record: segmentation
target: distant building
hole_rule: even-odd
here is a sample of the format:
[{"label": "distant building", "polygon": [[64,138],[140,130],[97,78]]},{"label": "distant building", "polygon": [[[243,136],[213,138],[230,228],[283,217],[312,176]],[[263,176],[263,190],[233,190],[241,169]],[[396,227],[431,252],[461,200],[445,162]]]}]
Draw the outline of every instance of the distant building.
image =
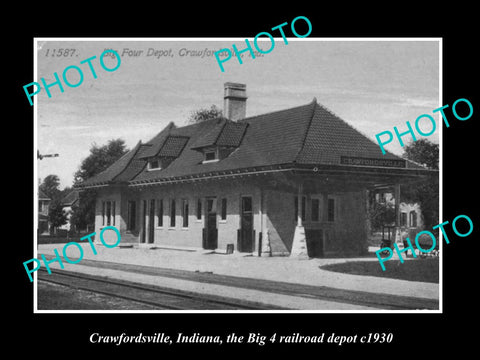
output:
[{"label": "distant building", "polygon": [[62,198],[61,203],[63,210],[66,215],[67,221],[67,223],[58,228],[64,230],[70,231],[72,227],[70,220],[73,213],[73,206],[78,205],[79,197],[79,191],[77,190],[71,190],[67,195]]},{"label": "distant building", "polygon": [[[246,85],[226,82],[224,100],[224,118],[217,118],[178,128],[172,123],[146,143],[139,142],[134,148],[103,172],[85,181],[78,189],[97,189],[95,231],[98,235],[104,226],[115,226],[120,230],[122,242],[148,246],[179,247],[213,249],[224,252],[227,247],[234,247],[235,251],[258,254],[320,257],[338,254],[361,254],[367,250],[369,193],[378,188],[390,188],[395,194],[399,194],[400,185],[417,181],[432,171],[388,152],[383,156],[379,146],[313,99],[309,104],[246,118]],[[397,226],[400,226],[401,215],[397,208]]]},{"label": "distant building", "polygon": [[[421,205],[417,202],[400,202],[399,207],[399,226],[402,238],[409,237],[414,238],[417,233],[424,229],[424,226],[422,218]],[[387,204],[393,207],[395,206],[395,197],[390,189],[379,189],[375,191],[374,198],[375,202],[379,204]],[[395,220],[394,222],[383,224],[386,226],[395,227]]]},{"label": "distant building", "polygon": [[[400,227],[403,229],[423,229],[423,223],[421,213],[421,208],[419,203],[415,202],[401,202],[399,206],[400,206]],[[380,191],[375,193],[375,200],[379,203],[387,203],[393,206],[395,205],[395,198],[393,193],[389,191]]]}]

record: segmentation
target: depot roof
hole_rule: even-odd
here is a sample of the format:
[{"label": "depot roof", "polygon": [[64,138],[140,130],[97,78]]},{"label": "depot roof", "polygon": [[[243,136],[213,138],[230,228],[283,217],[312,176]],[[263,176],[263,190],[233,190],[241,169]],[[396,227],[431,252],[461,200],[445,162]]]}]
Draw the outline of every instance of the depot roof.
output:
[{"label": "depot roof", "polygon": [[[426,168],[388,152],[383,156],[379,145],[374,142],[323,106],[314,98],[311,103],[287,109],[250,117],[234,122],[221,117],[177,128],[172,122],[158,134],[145,144],[139,142],[133,149],[104,171],[84,182],[80,187],[92,187],[120,183],[127,183],[131,185],[168,181],[190,177],[209,176],[216,174],[241,170],[256,171],[269,167],[282,166],[296,167],[331,165],[347,166],[345,160],[365,159],[363,162],[355,162],[363,166],[374,167],[382,162],[393,160],[391,166],[407,171],[414,169],[421,170]],[[227,147],[234,150],[227,156],[215,162],[203,162],[204,158],[202,148]],[[169,157],[173,160],[164,168],[152,171],[147,168],[147,161],[153,157]]]}]

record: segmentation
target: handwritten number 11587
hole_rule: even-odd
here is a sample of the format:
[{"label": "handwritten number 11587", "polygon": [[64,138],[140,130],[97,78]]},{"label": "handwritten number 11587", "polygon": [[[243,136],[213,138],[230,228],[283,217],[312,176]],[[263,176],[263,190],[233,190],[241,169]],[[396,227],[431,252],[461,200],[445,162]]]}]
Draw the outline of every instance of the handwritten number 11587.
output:
[{"label": "handwritten number 11587", "polygon": [[45,54],[46,58],[48,56],[55,57],[73,57],[74,54],[76,49],[65,49],[62,48],[58,49],[47,49]]}]

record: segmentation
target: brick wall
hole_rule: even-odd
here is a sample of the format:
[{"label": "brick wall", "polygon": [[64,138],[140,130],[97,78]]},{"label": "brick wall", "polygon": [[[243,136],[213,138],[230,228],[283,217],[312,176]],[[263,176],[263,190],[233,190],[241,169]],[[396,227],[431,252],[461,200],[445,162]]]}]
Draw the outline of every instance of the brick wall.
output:
[{"label": "brick wall", "polygon": [[[332,194],[321,193],[305,195],[305,218],[302,222],[307,234],[307,245],[312,242],[319,243],[316,250],[317,255],[323,252],[324,256],[339,255],[362,254],[366,249],[366,236],[365,199],[363,191],[346,193]],[[267,191],[267,207],[268,219],[267,223],[271,248],[274,255],[289,254],[292,244],[296,223],[294,206],[296,194],[277,191]],[[327,206],[328,198],[335,199],[335,216],[334,221],[328,221]],[[312,199],[319,199],[319,221],[312,220]]]},{"label": "brick wall", "polygon": [[[133,189],[124,187],[100,189],[97,201],[95,231],[99,234],[103,226],[102,213],[102,201],[115,201],[115,226],[120,230],[123,244],[140,243],[145,231],[145,243],[149,243],[150,213],[151,200],[155,199],[154,234],[154,246],[202,248],[202,232],[205,226],[205,202],[207,197],[215,197],[217,210],[218,251],[225,251],[228,244],[234,244],[234,250],[238,250],[237,231],[240,227],[241,196],[252,196],[253,224],[255,232],[254,254],[258,252],[259,238],[261,231],[264,239],[267,228],[272,255],[288,255],[290,251],[296,224],[294,202],[296,194],[283,192],[279,190],[261,190],[262,182],[245,179],[241,180],[224,180],[212,182],[200,182],[184,184],[151,186]],[[306,194],[306,212],[303,224],[309,235],[321,238],[306,240],[323,242],[321,251],[326,256],[337,254],[360,254],[366,249],[365,196],[363,191],[333,194]],[[127,230],[128,204],[130,200],[136,201],[136,225],[134,229]],[[329,196],[335,199],[335,222],[328,221],[327,206]],[[318,199],[320,204],[319,221],[312,221],[312,198]],[[182,205],[185,199],[188,203],[188,227],[183,227]],[[170,226],[170,218],[171,202],[174,198],[176,202],[175,217],[175,226]],[[227,216],[225,220],[221,219],[221,202],[223,198],[227,199]],[[158,216],[158,209],[161,198],[163,202],[163,225],[159,227]],[[109,231],[105,233],[107,241],[113,242],[117,239],[114,231]],[[197,201],[200,197],[202,202],[201,219],[197,219]],[[144,201],[147,202],[147,215],[143,224]]]},{"label": "brick wall", "polygon": [[[217,210],[218,249],[224,251],[228,244],[234,244],[235,250],[237,246],[237,231],[240,225],[240,209],[242,196],[252,196],[254,219],[254,228],[256,232],[255,245],[255,251],[258,251],[258,235],[261,227],[259,214],[260,204],[260,190],[249,181],[224,181],[155,186],[151,186],[140,189],[103,189],[99,191],[96,207],[96,223],[95,228],[98,235],[103,226],[102,213],[102,201],[115,201],[115,225],[122,233],[122,243],[140,243],[144,231],[147,244],[149,239],[151,199],[155,199],[154,234],[154,244],[160,246],[187,247],[202,248],[202,231],[205,226],[205,202],[207,197],[215,197]],[[127,230],[128,206],[128,200],[136,200],[136,227],[132,230]],[[188,202],[188,227],[183,226],[182,208],[184,199]],[[226,219],[221,219],[221,202],[223,198],[227,199],[227,214]],[[175,200],[175,226],[170,226],[171,200]],[[159,227],[158,212],[160,200],[163,200],[163,225]],[[197,202],[200,197],[202,203],[201,218],[197,220]],[[147,215],[143,224],[144,201],[147,201]]]}]

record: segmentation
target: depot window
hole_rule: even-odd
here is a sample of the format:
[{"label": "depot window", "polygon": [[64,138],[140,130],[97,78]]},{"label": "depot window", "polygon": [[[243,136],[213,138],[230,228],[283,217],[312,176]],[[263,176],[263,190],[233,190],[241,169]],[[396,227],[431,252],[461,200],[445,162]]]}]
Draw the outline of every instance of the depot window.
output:
[{"label": "depot window", "polygon": [[189,208],[188,199],[183,199],[182,202],[182,216],[183,222],[182,224],[183,228],[188,228],[189,222],[188,224]]},{"label": "depot window", "polygon": [[336,213],[335,209],[336,205],[336,202],[334,198],[328,198],[327,211],[327,220],[330,222],[334,222],[336,219]]},{"label": "depot window", "polygon": [[201,220],[202,218],[202,201],[199,197],[197,200],[196,215],[197,220]]},{"label": "depot window", "polygon": [[102,204],[102,225],[105,226],[115,226],[115,201],[103,201]]},{"label": "depot window", "polygon": [[136,202],[134,201],[128,201],[127,206],[127,230],[131,231],[136,229]]},{"label": "depot window", "polygon": [[175,199],[172,199],[170,205],[170,227],[172,227],[172,228],[176,226],[176,204]]},{"label": "depot window", "polygon": [[221,201],[221,220],[226,220],[227,216],[227,199],[225,198],[224,197]]},{"label": "depot window", "polygon": [[410,227],[417,227],[417,213],[413,210],[412,210],[409,215],[410,217]]},{"label": "depot window", "polygon": [[311,201],[311,221],[318,222],[320,219],[320,200],[317,198],[312,198]]},{"label": "depot window", "polygon": [[157,213],[157,217],[158,221],[157,226],[159,227],[163,227],[163,216],[164,212],[163,207],[163,199],[158,199],[157,204],[158,202]]}]

